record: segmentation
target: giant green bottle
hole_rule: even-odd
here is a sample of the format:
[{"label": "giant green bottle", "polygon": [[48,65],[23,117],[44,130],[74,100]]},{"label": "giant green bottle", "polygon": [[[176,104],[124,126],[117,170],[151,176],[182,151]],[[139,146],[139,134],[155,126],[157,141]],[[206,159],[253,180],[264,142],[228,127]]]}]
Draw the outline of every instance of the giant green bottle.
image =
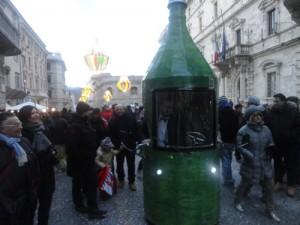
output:
[{"label": "giant green bottle", "polygon": [[151,64],[143,83],[143,100],[145,108],[145,117],[149,130],[151,142],[150,146],[146,148],[144,158],[144,201],[145,217],[149,224],[162,225],[214,225],[218,223],[219,217],[219,195],[220,191],[219,178],[219,165],[216,147],[216,110],[217,80],[212,70],[189,35],[186,25],[185,9],[187,5],[185,0],[169,0],[168,8],[170,12],[168,29],[165,38]]}]

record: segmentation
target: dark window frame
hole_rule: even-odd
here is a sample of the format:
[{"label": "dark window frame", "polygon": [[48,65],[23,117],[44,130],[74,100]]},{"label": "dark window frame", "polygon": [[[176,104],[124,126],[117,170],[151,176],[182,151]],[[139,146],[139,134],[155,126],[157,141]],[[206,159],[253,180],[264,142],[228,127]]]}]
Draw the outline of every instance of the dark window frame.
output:
[{"label": "dark window frame", "polygon": [[208,88],[200,88],[196,87],[191,89],[187,88],[176,88],[158,89],[153,91],[152,94],[152,107],[153,105],[152,118],[153,118],[152,123],[153,145],[156,149],[163,151],[170,152],[183,152],[200,151],[204,151],[210,149],[215,149],[216,147],[217,137],[217,133],[216,129],[217,125],[217,117],[213,118],[212,125],[212,130],[213,128],[212,135],[212,139],[211,144],[204,145],[200,146],[173,146],[168,148],[164,147],[159,147],[157,143],[157,119],[156,112],[157,114],[156,94],[159,92],[163,92],[167,91],[172,92],[186,91],[197,92],[209,92],[213,95],[211,95],[213,101],[212,114],[216,115],[217,111],[216,104],[216,93],[215,91]]}]

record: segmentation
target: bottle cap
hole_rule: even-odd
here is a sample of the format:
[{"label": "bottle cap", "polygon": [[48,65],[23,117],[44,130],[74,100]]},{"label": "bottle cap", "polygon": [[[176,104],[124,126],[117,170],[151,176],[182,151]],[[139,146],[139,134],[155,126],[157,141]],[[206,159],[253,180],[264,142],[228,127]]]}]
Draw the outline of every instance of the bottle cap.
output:
[{"label": "bottle cap", "polygon": [[167,4],[171,4],[176,2],[180,2],[186,4],[187,4],[187,0],[169,0],[169,3]]}]

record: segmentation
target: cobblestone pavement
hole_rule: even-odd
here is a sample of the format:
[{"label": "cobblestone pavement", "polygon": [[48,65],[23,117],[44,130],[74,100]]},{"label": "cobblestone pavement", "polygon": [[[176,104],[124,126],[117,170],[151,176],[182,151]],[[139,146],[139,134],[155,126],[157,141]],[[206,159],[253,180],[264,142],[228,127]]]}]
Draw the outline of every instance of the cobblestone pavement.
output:
[{"label": "cobblestone pavement", "polygon": [[[103,202],[99,202],[99,208],[108,210],[108,215],[106,219],[89,221],[85,215],[78,214],[73,207],[71,197],[71,179],[64,174],[66,173],[58,173],[57,175],[56,190],[52,207],[49,225],[146,225],[143,216],[143,193],[142,180],[137,178],[137,184],[138,190],[135,192],[131,192],[126,184],[122,190],[118,190],[118,193],[113,198]],[[264,204],[260,201],[261,191],[259,187],[254,187],[248,197],[244,199],[243,204],[245,211],[243,214],[238,212],[232,207],[234,194],[232,189],[222,188],[221,197],[221,206],[220,225],[273,225],[276,223],[268,218],[264,212]],[[274,193],[274,200],[276,204],[276,211],[281,220],[280,224],[287,225],[300,225],[300,189],[298,188],[296,198],[288,198],[284,192]],[[238,164],[234,162],[234,176],[237,182],[239,181]]]}]

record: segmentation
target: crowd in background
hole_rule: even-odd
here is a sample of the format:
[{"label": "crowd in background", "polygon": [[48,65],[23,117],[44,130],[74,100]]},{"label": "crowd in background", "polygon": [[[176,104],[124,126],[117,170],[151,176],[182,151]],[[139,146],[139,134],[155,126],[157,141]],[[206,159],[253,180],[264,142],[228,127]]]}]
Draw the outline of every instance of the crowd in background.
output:
[{"label": "crowd in background", "polygon": [[[135,166],[136,144],[149,137],[145,124],[143,107],[124,106],[117,104],[111,106],[104,106],[101,110],[97,108],[92,108],[84,102],[79,102],[74,113],[65,109],[61,112],[52,112],[48,114],[41,114],[34,106],[25,106],[18,112],[0,112],[0,225],[31,225],[37,220],[39,225],[48,225],[49,216],[53,194],[55,190],[55,170],[65,172],[72,178],[72,198],[75,210],[79,213],[87,214],[89,219],[101,219],[107,217],[107,211],[98,207],[97,193],[99,185],[99,174],[108,168],[117,178],[117,188],[123,188],[125,184],[125,174],[127,174],[128,187],[132,192],[137,190],[135,179],[136,170]],[[272,105],[260,105],[260,99],[254,96],[249,96],[245,110],[242,104],[235,105],[223,95],[218,101],[219,146],[224,186],[235,189],[234,207],[240,212],[244,211],[242,200],[251,190],[252,186],[258,184],[262,186],[263,200],[266,205],[266,211],[273,220],[280,221],[275,212],[272,192],[285,190],[289,197],[295,197],[295,187],[300,184],[300,127],[299,100],[296,96],[287,98],[282,94],[275,94]],[[241,182],[237,184],[233,178],[232,171],[232,160],[233,152],[240,165]],[[125,159],[127,163],[127,173],[123,172]],[[142,168],[142,160],[137,168],[139,172]],[[116,158],[116,169],[113,162]]]},{"label": "crowd in background", "polygon": [[74,113],[65,109],[61,112],[41,113],[33,106],[25,106],[18,112],[0,112],[0,225],[33,225],[35,220],[40,225],[48,225],[49,216],[53,194],[55,190],[55,171],[65,171],[72,179],[72,198],[75,210],[79,213],[87,214],[89,219],[101,219],[106,217],[107,211],[98,207],[97,193],[99,185],[99,174],[105,168],[111,168],[113,175],[115,170],[113,161],[116,156],[116,174],[119,188],[123,188],[125,184],[124,159],[126,159],[128,171],[128,186],[131,191],[136,191],[135,174],[135,157],[136,145],[144,135],[141,128],[143,123],[143,107],[125,107],[121,105],[105,106],[101,110],[97,108],[92,108],[84,102],[79,102]]},{"label": "crowd in background", "polygon": [[[295,187],[300,184],[300,126],[299,99],[293,96],[287,98],[283,94],[279,93],[273,96],[273,105],[265,104],[261,106],[259,97],[253,96],[249,96],[246,109],[242,110],[243,106],[240,104],[233,106],[232,102],[224,96],[220,97],[218,102],[219,110],[219,140],[222,169],[223,182],[224,186],[231,188],[237,187],[235,194],[235,208],[242,213],[244,209],[241,203],[243,197],[249,194],[253,185],[258,184],[262,185],[263,195],[262,199],[266,204],[266,211],[271,218],[278,222],[280,221],[274,210],[273,195],[273,191],[278,191],[285,190],[288,197],[295,197]],[[240,168],[241,182],[236,186],[232,174],[232,156],[234,151],[236,159],[240,164]]]}]

